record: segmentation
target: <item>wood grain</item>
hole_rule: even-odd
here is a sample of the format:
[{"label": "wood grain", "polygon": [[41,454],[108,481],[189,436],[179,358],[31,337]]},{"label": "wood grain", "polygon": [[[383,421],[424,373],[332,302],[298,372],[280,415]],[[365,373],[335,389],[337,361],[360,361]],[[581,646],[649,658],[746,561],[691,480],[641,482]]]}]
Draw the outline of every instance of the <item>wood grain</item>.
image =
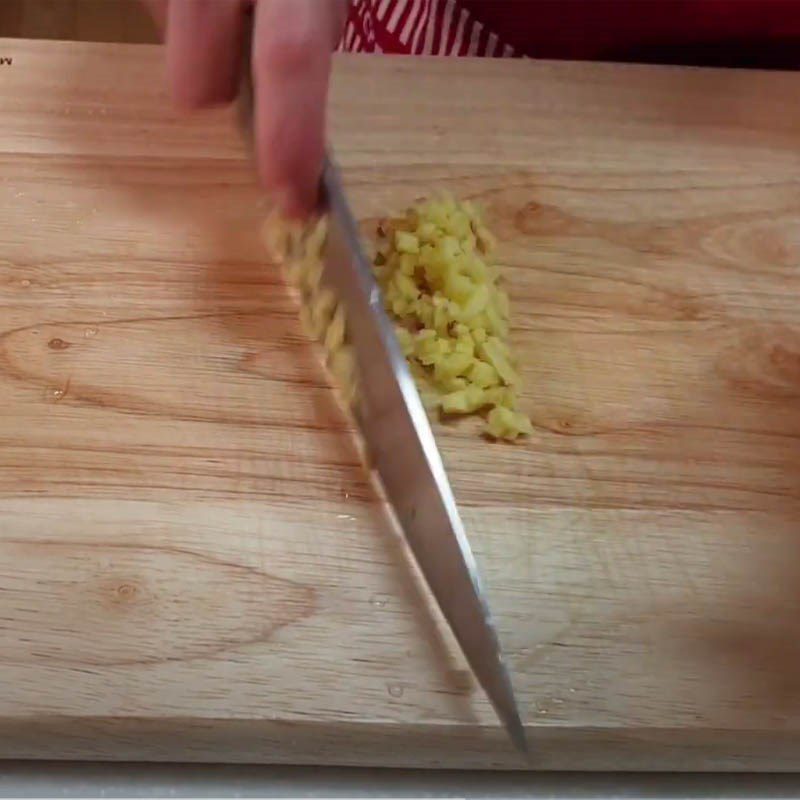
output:
[{"label": "wood grain", "polygon": [[[259,197],[227,111],[178,118],[165,103],[158,49],[4,41],[0,48],[14,63],[0,70],[0,630],[0,751],[1,755],[520,767],[444,630],[359,465],[350,432],[297,325],[293,305],[258,243]],[[334,142],[365,231],[376,218],[437,187],[480,200],[488,209],[516,307],[514,335],[528,384],[523,399],[537,429],[523,447],[489,446],[470,423],[436,430],[490,594],[534,749],[530,766],[546,768],[794,769],[800,738],[800,149],[800,75],[674,69],[344,57],[338,60],[331,106]]]}]

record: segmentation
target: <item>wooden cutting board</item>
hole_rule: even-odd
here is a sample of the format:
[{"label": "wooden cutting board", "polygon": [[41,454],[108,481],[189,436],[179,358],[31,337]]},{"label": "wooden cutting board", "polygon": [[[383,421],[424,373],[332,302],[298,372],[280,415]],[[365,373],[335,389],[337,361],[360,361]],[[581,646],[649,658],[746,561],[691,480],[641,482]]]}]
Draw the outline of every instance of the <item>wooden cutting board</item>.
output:
[{"label": "wooden cutting board", "polygon": [[[263,208],[227,111],[179,118],[166,103],[158,48],[0,40],[0,108],[0,756],[522,767],[430,604],[358,463],[350,431],[299,328],[294,307],[257,239]],[[363,225],[436,188],[477,199],[487,207],[516,308],[514,333],[527,382],[524,403],[537,429],[531,441],[516,447],[484,443],[471,423],[436,430],[489,591],[534,749],[530,766],[548,768],[795,769],[800,738],[800,199],[800,75],[590,65],[356,57],[338,59],[332,101],[333,139]]]}]

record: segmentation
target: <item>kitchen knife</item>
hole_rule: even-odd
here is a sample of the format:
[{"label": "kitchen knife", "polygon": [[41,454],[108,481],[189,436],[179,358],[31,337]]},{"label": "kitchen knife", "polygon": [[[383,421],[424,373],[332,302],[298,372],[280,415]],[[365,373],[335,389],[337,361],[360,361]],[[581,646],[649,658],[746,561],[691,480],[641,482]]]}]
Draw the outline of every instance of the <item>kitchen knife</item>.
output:
[{"label": "kitchen knife", "polygon": [[323,170],[323,200],[328,212],[328,234],[322,280],[333,289],[346,310],[349,340],[354,349],[358,370],[355,415],[371,461],[407,542],[443,614],[475,674],[517,747],[524,751],[526,743],[511,684],[477,568],[423,404],[383,304],[381,294],[360,243],[357,226],[348,206],[337,169],[328,157]]},{"label": "kitchen knife", "polygon": [[[357,399],[353,411],[374,470],[415,559],[468,662],[517,748],[526,753],[526,739],[511,683],[479,574],[423,404],[382,302],[381,293],[360,242],[357,225],[346,198],[340,175],[330,156],[325,157],[320,196],[323,210],[328,212],[328,233],[321,281],[335,292],[346,313],[348,336],[355,355],[357,370]],[[252,75],[247,60],[239,100],[240,123],[249,142],[252,135]]]}]

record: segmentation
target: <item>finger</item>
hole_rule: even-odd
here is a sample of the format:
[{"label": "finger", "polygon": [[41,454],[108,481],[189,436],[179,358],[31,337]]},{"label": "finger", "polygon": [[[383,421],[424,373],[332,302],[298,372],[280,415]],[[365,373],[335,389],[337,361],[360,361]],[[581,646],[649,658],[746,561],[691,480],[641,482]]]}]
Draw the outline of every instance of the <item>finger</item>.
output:
[{"label": "finger", "polygon": [[325,112],[333,46],[341,29],[343,3],[338,0],[260,0],[256,7],[253,58],[256,156],[260,179],[265,188],[273,193],[285,212],[294,215],[306,215],[316,206],[319,179],[324,151]]},{"label": "finger", "polygon": [[181,106],[193,108],[229,102],[236,96],[240,66],[240,52],[244,27],[244,0],[171,0],[168,8],[167,31],[167,71],[173,99]]}]

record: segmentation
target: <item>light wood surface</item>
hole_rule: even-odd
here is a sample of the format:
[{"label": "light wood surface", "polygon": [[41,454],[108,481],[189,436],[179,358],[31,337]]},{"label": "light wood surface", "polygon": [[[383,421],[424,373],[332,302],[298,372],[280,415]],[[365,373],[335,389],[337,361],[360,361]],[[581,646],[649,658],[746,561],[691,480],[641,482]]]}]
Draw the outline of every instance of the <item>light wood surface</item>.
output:
[{"label": "light wood surface", "polygon": [[[5,41],[0,51],[14,62],[0,72],[0,755],[520,767],[439,621],[358,465],[349,430],[297,325],[293,305],[258,243],[259,197],[227,111],[179,118],[164,101],[157,48]],[[800,75],[649,68],[347,57],[338,60],[332,101],[333,139],[363,225],[436,187],[479,199],[487,206],[516,305],[515,328],[536,435],[524,446],[489,445],[469,423],[436,430],[495,611],[534,750],[531,766],[552,768],[795,769],[800,728]]]}]

